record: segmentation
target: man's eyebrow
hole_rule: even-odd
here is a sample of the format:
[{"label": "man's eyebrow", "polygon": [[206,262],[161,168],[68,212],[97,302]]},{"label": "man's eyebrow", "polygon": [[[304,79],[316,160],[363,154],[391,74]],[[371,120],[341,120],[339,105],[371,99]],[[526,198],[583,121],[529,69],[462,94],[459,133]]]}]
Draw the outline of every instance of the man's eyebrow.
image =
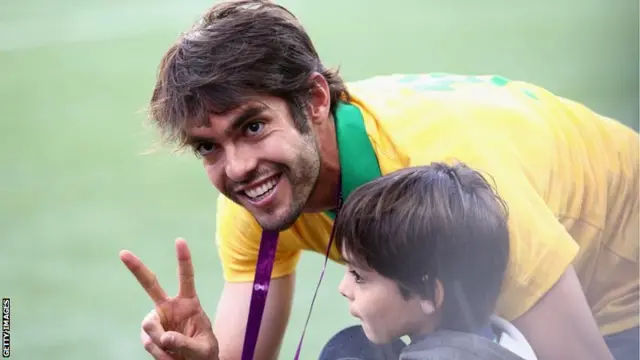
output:
[{"label": "man's eyebrow", "polygon": [[198,144],[213,142],[214,140],[213,138],[209,137],[200,136],[188,135],[183,143],[187,146],[194,146]]},{"label": "man's eyebrow", "polygon": [[[262,114],[266,110],[268,109],[268,106],[263,104],[256,104],[248,106],[235,118],[231,122],[231,123],[224,131],[225,136],[228,136],[232,133],[243,127],[246,122]],[[185,145],[193,145],[202,143],[207,142],[215,142],[215,138],[204,136],[188,135],[185,141]]]}]

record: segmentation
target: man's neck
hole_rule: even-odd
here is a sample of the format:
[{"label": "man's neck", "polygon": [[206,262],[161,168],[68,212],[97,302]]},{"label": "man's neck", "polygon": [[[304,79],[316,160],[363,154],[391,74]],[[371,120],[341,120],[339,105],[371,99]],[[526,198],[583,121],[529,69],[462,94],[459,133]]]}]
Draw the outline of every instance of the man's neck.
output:
[{"label": "man's neck", "polygon": [[333,118],[327,122],[327,126],[316,133],[316,139],[320,154],[320,165],[319,174],[314,188],[305,208],[304,212],[319,212],[328,211],[336,208],[338,200],[339,192],[341,171],[340,167],[339,152],[336,135],[335,122]]}]

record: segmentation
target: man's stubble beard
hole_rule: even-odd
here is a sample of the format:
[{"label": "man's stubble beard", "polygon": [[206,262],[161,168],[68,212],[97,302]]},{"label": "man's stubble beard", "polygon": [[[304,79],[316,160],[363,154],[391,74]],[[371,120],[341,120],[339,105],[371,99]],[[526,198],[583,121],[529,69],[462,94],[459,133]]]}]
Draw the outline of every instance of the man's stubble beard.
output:
[{"label": "man's stubble beard", "polygon": [[[260,224],[263,230],[272,231],[285,231],[295,224],[297,220],[302,214],[308,202],[316,188],[320,171],[320,149],[316,138],[310,130],[309,134],[302,134],[308,147],[305,152],[313,155],[308,159],[301,159],[301,161],[293,166],[301,170],[299,174],[293,174],[289,168],[289,175],[288,179],[291,187],[291,191],[292,201],[290,210],[286,217],[275,224]],[[296,191],[298,183],[306,183],[310,185]],[[294,184],[294,178],[301,180]],[[296,193],[307,193],[300,196]],[[298,200],[299,197],[303,197],[303,200]],[[282,177],[287,175],[283,172]]]}]

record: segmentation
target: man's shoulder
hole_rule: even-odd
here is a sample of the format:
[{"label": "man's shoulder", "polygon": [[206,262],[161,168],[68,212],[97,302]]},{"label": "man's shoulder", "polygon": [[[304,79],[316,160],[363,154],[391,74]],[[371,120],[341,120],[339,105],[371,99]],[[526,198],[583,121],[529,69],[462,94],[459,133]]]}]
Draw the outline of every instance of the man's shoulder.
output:
[{"label": "man's shoulder", "polygon": [[369,134],[373,141],[382,144],[387,148],[424,151],[437,147],[450,148],[453,140],[483,142],[483,147],[492,147],[493,139],[499,139],[516,147],[523,147],[514,140],[522,141],[523,134],[536,134],[540,140],[546,139],[552,144],[560,122],[568,122],[564,105],[557,96],[542,88],[525,82],[512,80],[496,75],[418,74],[396,74],[385,76],[378,76],[350,83],[349,91],[355,105],[362,110]]},{"label": "man's shoulder", "polygon": [[[409,153],[429,151],[434,155],[440,155],[442,149],[451,149],[454,139],[476,138],[490,138],[506,130],[501,126],[495,131],[496,123],[507,123],[511,127],[527,127],[519,124],[526,122],[527,110],[507,95],[492,95],[484,88],[498,85],[488,85],[492,81],[490,77],[468,77],[461,75],[439,74],[427,74],[409,75],[398,74],[375,77],[351,83],[349,89],[353,104],[361,110],[369,137],[380,160],[386,164],[388,158],[393,164],[392,168],[408,163]],[[469,147],[465,146],[458,148],[454,154],[445,154],[465,157],[459,153]],[[521,117],[513,122],[513,117]],[[484,123],[489,126],[477,126]],[[490,147],[491,143],[482,145]],[[487,133],[485,137],[479,133]]]},{"label": "man's shoulder", "polygon": [[533,84],[522,81],[509,79],[499,75],[472,75],[445,73],[423,73],[419,74],[399,74],[381,75],[347,83],[347,88],[354,99],[381,114],[395,114],[412,109],[434,113],[450,110],[450,114],[465,115],[464,109],[502,109],[521,110],[532,107],[538,108],[549,101],[557,101],[554,95],[547,90]]}]

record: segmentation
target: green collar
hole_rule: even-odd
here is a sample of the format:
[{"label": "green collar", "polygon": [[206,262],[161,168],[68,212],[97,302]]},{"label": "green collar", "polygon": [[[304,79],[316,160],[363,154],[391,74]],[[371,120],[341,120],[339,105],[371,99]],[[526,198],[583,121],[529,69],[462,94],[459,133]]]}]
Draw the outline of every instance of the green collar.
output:
[{"label": "green collar", "polygon": [[[341,177],[342,197],[346,201],[351,192],[360,186],[376,178],[382,176],[376,155],[369,139],[361,112],[356,106],[342,102],[338,105],[336,112],[336,133],[341,171]],[[333,219],[335,219],[335,211],[330,211],[326,214]]]}]

